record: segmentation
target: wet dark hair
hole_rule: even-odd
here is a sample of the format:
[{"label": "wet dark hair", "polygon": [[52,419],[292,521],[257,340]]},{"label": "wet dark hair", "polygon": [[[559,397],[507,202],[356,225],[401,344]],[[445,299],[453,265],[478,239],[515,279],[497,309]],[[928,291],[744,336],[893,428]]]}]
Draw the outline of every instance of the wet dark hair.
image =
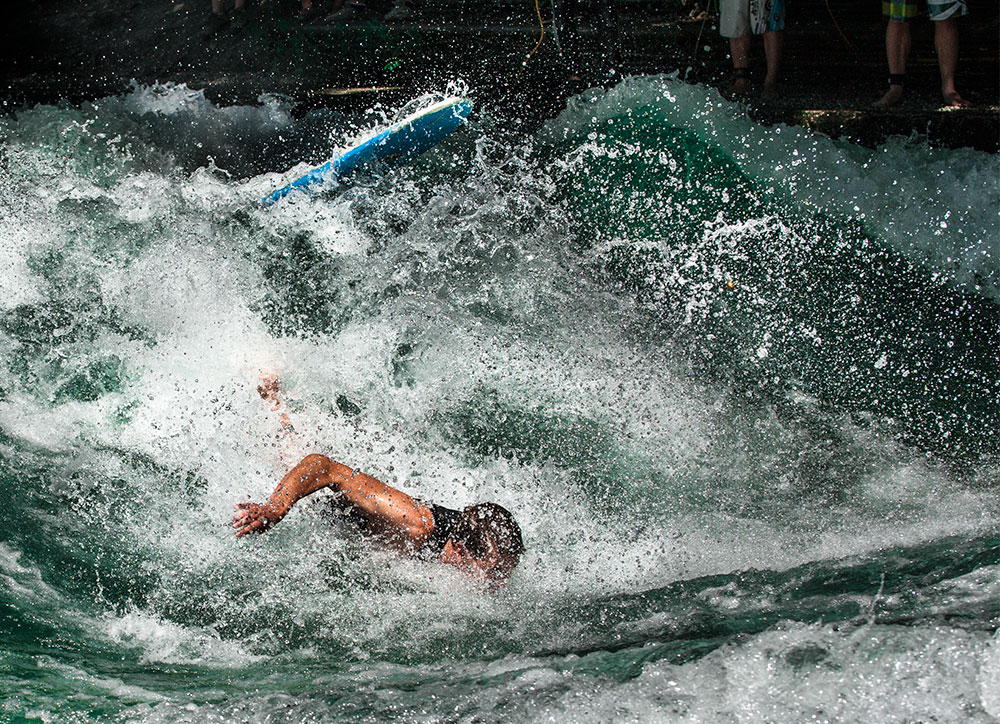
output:
[{"label": "wet dark hair", "polygon": [[467,552],[478,558],[487,556],[493,547],[499,555],[519,557],[525,550],[520,528],[513,516],[508,510],[494,503],[483,503],[464,508],[456,526],[453,536],[463,544]]}]

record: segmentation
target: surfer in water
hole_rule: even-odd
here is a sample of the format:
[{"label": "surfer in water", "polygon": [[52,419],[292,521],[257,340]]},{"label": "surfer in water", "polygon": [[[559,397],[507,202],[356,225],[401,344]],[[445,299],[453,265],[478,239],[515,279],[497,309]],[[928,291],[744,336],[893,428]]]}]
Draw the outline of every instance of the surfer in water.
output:
[{"label": "surfer in water", "polygon": [[[508,578],[525,550],[519,526],[509,511],[493,502],[473,505],[459,511],[421,501],[373,477],[320,454],[309,454],[290,469],[265,503],[248,502],[237,504],[232,523],[238,537],[253,533],[263,533],[283,519],[298,501],[326,487],[338,494],[334,502],[357,520],[363,532],[405,553],[429,557],[491,582],[499,584]],[[287,435],[293,431],[289,418],[281,411],[277,378],[265,375],[258,390],[279,414],[282,429]]]}]

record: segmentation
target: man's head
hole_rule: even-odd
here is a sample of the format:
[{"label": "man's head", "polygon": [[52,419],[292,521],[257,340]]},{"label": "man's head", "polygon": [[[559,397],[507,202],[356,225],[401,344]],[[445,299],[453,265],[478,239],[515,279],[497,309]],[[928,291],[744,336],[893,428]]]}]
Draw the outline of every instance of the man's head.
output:
[{"label": "man's head", "polygon": [[451,538],[445,548],[442,557],[446,562],[483,573],[490,580],[501,581],[509,576],[525,550],[519,526],[509,511],[495,503],[482,503],[465,508],[455,527]]}]

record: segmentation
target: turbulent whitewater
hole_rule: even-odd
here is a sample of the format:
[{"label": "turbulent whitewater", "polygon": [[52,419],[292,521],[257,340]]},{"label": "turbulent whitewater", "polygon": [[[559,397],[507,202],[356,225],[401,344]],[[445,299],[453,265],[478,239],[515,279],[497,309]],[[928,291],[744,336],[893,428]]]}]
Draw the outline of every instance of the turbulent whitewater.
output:
[{"label": "turbulent whitewater", "polygon": [[[900,138],[873,150],[794,127],[757,125],[711,90],[660,76],[574,97],[563,114],[532,133],[516,131],[485,102],[467,127],[407,167],[264,209],[257,200],[392,117],[391,107],[351,117],[316,111],[296,120],[287,101],[268,96],[252,107],[218,107],[184,86],[137,87],[123,97],[26,109],[0,120],[0,644],[0,720],[22,722],[611,722],[993,722],[1000,714],[1000,157]],[[265,497],[296,455],[320,451],[450,508],[491,499],[516,513],[529,551],[504,591],[490,594],[452,570],[374,548],[327,514],[322,492],[265,536],[236,540],[227,524],[235,502]],[[262,370],[280,374],[299,438],[287,440],[254,389]]]}]

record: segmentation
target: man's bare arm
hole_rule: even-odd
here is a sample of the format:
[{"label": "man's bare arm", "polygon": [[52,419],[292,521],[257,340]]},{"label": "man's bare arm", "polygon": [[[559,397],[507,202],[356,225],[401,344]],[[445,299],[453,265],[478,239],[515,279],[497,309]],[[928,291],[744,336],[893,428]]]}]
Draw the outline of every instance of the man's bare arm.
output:
[{"label": "man's bare arm", "polygon": [[318,454],[312,454],[307,456],[283,477],[265,504],[243,503],[238,505],[232,521],[238,537],[253,532],[264,532],[281,520],[298,500],[326,487],[341,493],[345,504],[352,507],[365,517],[373,531],[393,543],[417,548],[429,538],[433,529],[433,516],[429,508],[406,494],[367,474],[358,472],[345,465]]},{"label": "man's bare arm", "polygon": [[267,371],[260,373],[260,382],[257,388],[258,393],[263,400],[268,403],[272,411],[277,413],[280,435],[280,445],[279,450],[282,462],[287,470],[291,468],[293,464],[302,454],[301,443],[289,416],[284,409],[284,405],[281,382],[275,373]]},{"label": "man's bare arm", "polygon": [[252,532],[264,532],[281,520],[298,501],[325,487],[335,487],[349,480],[354,471],[346,466],[319,455],[309,455],[290,470],[281,480],[265,503],[259,504],[251,502],[238,504],[237,511],[233,517],[233,527],[237,529],[236,536],[242,536]]}]

